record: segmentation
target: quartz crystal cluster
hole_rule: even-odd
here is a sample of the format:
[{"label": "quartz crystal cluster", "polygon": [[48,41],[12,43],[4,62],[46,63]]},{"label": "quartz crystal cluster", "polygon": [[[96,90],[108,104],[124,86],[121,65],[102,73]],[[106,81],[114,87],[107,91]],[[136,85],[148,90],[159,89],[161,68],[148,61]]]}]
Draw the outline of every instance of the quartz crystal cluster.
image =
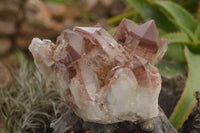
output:
[{"label": "quartz crystal cluster", "polygon": [[57,86],[58,90],[71,109],[81,118],[86,121],[105,124],[123,121],[135,121],[141,119],[148,119],[158,115],[158,98],[161,88],[161,77],[158,70],[154,65],[160,61],[167,49],[167,40],[159,38],[158,32],[156,28],[155,22],[151,20],[141,25],[138,25],[132,21],[124,18],[119,25],[113,37],[100,26],[90,27],[76,27],[72,30],[64,30],[57,39],[56,45],[49,40],[41,40],[35,37],[32,41],[29,48],[34,58],[35,63],[39,70],[51,81]]}]

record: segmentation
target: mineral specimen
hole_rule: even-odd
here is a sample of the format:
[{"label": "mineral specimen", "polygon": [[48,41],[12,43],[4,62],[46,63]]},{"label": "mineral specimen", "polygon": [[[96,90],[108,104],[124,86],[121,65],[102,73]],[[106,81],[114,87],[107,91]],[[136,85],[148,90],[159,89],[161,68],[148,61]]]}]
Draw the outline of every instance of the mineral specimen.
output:
[{"label": "mineral specimen", "polygon": [[159,38],[155,23],[153,20],[147,22],[139,26],[131,20],[123,19],[119,25],[113,37],[101,27],[76,27],[72,30],[64,30],[57,39],[56,46],[50,40],[41,40],[37,38],[33,39],[29,47],[38,68],[43,74],[57,86],[58,90],[71,109],[84,120],[87,121],[105,124],[123,121],[135,121],[141,119],[148,119],[158,115],[158,97],[161,87],[161,77],[158,70],[154,65],[161,60],[167,49],[167,40]]}]

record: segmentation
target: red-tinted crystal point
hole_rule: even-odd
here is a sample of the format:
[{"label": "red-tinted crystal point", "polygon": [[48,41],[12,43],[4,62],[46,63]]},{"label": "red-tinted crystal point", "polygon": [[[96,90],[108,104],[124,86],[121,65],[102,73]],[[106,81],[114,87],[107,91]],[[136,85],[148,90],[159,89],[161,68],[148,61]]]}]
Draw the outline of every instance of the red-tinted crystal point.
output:
[{"label": "red-tinted crystal point", "polygon": [[131,31],[138,26],[136,23],[128,19],[124,18],[120,23],[119,26],[118,26],[116,31],[113,37],[118,43],[124,43],[124,42],[128,36],[130,31]]},{"label": "red-tinted crystal point", "polygon": [[129,37],[126,42],[128,42],[127,45],[130,48],[136,52],[134,53],[152,62],[154,58],[157,54],[159,50],[160,45],[159,42],[159,37],[158,32],[156,28],[155,22],[152,20],[150,20],[142,25],[135,28],[130,32],[130,36],[132,36],[133,37],[129,40],[128,41]]},{"label": "red-tinted crystal point", "polygon": [[154,20],[151,20],[145,23],[140,26],[137,27],[132,30],[132,33],[138,37],[138,39],[144,39],[144,40],[153,42],[157,43],[158,38],[158,36],[159,38],[158,33]]}]

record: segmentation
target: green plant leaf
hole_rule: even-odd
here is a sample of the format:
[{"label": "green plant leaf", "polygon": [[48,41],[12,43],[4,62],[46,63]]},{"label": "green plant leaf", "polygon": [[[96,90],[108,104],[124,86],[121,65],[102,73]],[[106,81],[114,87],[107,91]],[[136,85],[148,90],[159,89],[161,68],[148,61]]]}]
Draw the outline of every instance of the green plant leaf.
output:
[{"label": "green plant leaf", "polygon": [[199,54],[200,52],[200,45],[198,44],[198,40],[197,43],[193,44],[195,43],[191,43],[187,44],[188,47],[192,52],[197,53]]},{"label": "green plant leaf", "polygon": [[195,37],[196,41],[200,41],[200,23],[199,23],[197,28],[195,32]]},{"label": "green plant leaf", "polygon": [[174,61],[161,60],[157,65],[156,65],[159,70],[159,72],[160,72],[162,76],[169,78],[171,78],[175,76],[180,74],[185,75],[187,72],[187,64],[185,63],[181,63]]},{"label": "green plant leaf", "polygon": [[175,33],[171,33],[163,35],[162,38],[168,39],[168,50],[166,54],[165,55],[166,58],[170,60],[175,60],[179,62],[185,62],[185,60],[183,50],[183,45],[187,45],[190,49],[191,50],[196,53],[200,53],[200,45],[197,45],[197,42],[196,44],[192,42],[186,33],[181,32],[177,32]]},{"label": "green plant leaf", "polygon": [[181,63],[187,62],[186,61],[184,54],[184,44],[180,43],[172,43],[174,44],[169,44],[168,47],[168,49],[166,53],[165,54],[164,59],[171,60]]},{"label": "green plant leaf", "polygon": [[183,43],[188,42],[189,43],[191,41],[187,34],[182,32],[174,32],[176,33],[171,33],[163,35],[162,38],[164,38],[168,40],[168,44],[179,43]]},{"label": "green plant leaf", "polygon": [[200,3],[198,3],[198,7],[196,12],[196,16],[195,14],[196,18],[196,19],[199,23],[200,21]]},{"label": "green plant leaf", "polygon": [[169,13],[175,21],[180,28],[186,32],[187,32],[187,33],[191,38],[192,39],[194,40],[193,35],[194,32],[197,27],[197,23],[198,24],[193,17],[193,16],[189,15],[191,14],[187,12],[187,11],[177,4],[169,1],[157,1],[156,4],[160,6],[163,9]]},{"label": "green plant leaf", "polygon": [[170,122],[174,125],[175,128],[180,129],[182,126],[184,122],[188,117],[196,103],[195,97],[193,95],[195,91],[199,91],[200,89],[200,81],[199,83],[200,75],[200,66],[199,68],[200,60],[200,55],[192,53],[186,46],[184,52],[187,60],[189,72],[188,70],[188,77],[187,82],[181,97],[174,110],[170,118]]},{"label": "green plant leaf", "polygon": [[137,12],[136,11],[132,11],[130,12],[129,12],[125,14],[120,15],[113,17],[108,20],[108,25],[116,25],[120,23],[123,18],[125,18],[132,19],[133,17],[133,16],[137,15]]},{"label": "green plant leaf", "polygon": [[175,2],[183,7],[185,7],[183,8],[192,13],[194,13],[196,12],[197,5],[198,7],[198,1],[200,0],[170,0],[174,2]]},{"label": "green plant leaf", "polygon": [[139,13],[140,13],[143,18],[146,19],[154,19],[156,23],[157,26],[162,29],[168,32],[173,32],[178,30],[178,29],[173,21],[169,19],[168,18],[165,14],[162,13],[158,7],[158,6],[154,5],[156,4],[149,0],[127,0],[127,4],[132,7]]}]

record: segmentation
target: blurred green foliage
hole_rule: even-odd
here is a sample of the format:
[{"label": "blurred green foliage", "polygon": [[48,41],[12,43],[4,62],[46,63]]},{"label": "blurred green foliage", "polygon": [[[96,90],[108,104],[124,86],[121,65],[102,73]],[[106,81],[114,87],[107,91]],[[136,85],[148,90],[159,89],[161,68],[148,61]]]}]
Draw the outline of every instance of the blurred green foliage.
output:
[{"label": "blurred green foliage", "polygon": [[121,21],[123,18],[134,19],[135,20],[137,16],[138,13],[135,11],[131,11],[125,14],[119,15],[109,19],[108,21],[108,25],[118,25]]},{"label": "blurred green foliage", "polygon": [[171,1],[176,3],[184,8],[192,14],[193,14],[197,11],[196,10],[198,7],[199,0],[171,0]]},{"label": "blurred green foliage", "polygon": [[[185,74],[186,69],[188,72],[188,77],[186,85],[181,98],[176,106],[174,111],[171,116],[170,120],[177,129],[181,128],[181,127],[184,122],[188,117],[196,102],[193,95],[194,91],[200,90],[199,86],[200,86],[198,79],[200,79],[200,34],[199,11],[200,6],[198,6],[198,0],[191,1],[189,0],[164,0],[166,1],[160,0],[127,0],[128,6],[130,6],[135,10],[141,15],[143,19],[154,19],[159,29],[161,29],[162,37],[168,39],[168,51],[167,51],[163,61],[158,64],[159,69],[164,76],[170,77],[180,73]],[[185,7],[186,9],[182,8]]]}]

